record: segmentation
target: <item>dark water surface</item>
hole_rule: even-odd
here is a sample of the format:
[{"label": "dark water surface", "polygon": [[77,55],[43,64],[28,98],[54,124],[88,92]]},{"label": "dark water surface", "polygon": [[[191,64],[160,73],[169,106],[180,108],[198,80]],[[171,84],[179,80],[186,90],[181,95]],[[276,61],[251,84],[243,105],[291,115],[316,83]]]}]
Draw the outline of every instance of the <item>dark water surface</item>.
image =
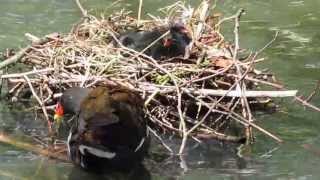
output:
[{"label": "dark water surface", "polygon": [[[304,108],[290,99],[278,100],[281,106],[281,111],[271,115],[257,115],[257,123],[281,137],[286,142],[280,145],[261,134],[257,133],[257,142],[245,151],[242,158],[236,155],[236,149],[231,146],[226,147],[220,144],[196,147],[185,160],[189,168],[188,172],[183,170],[179,159],[154,155],[156,160],[148,160],[146,168],[141,167],[134,173],[124,175],[116,174],[109,176],[104,176],[105,179],[148,179],[163,180],[168,179],[207,180],[226,179],[230,180],[251,179],[286,179],[299,180],[320,179],[320,137],[319,133],[320,125],[320,114]],[[267,60],[259,66],[263,68],[270,68],[289,89],[298,89],[304,95],[311,93],[320,75],[320,1],[314,0],[258,0],[254,1],[238,0],[224,0],[218,2],[218,9],[226,15],[230,15],[234,13],[241,7],[245,8],[247,14],[242,17],[240,32],[240,41],[241,47],[254,50],[260,49],[274,37],[275,31],[279,32],[276,41],[267,49],[262,54]],[[27,43],[23,34],[28,32],[40,37],[51,32],[68,32],[73,23],[79,21],[80,13],[73,1],[59,0],[1,0],[0,9],[0,50],[9,47],[17,48],[22,47]],[[101,179],[101,177],[88,174],[74,167],[70,164],[47,159],[8,145],[0,144],[0,179],[35,179],[39,180],[72,179]],[[35,120],[32,113],[28,114],[12,108],[2,101],[0,105],[0,129],[10,131],[15,137],[31,130],[27,127],[41,127],[42,120]],[[92,9],[92,12],[102,12],[113,1],[101,0],[91,0],[84,3],[85,7]],[[166,0],[145,0],[146,11],[155,13],[155,9],[172,1]],[[126,0],[120,7],[127,7],[133,10],[137,9],[137,1]],[[227,24],[222,30],[228,35],[232,35],[232,26]],[[320,97],[318,92],[318,96],[312,100],[313,104],[320,106]],[[227,36],[228,40],[232,40],[232,36]]]}]

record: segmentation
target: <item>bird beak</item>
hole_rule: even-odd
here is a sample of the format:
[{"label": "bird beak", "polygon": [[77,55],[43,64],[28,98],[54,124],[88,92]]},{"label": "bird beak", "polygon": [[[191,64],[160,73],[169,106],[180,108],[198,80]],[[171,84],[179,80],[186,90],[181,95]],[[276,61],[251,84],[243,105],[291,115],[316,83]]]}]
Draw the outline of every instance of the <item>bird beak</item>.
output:
[{"label": "bird beak", "polygon": [[54,123],[58,126],[56,127],[59,127],[63,119],[64,111],[62,106],[60,102],[58,102],[55,109],[54,119]]},{"label": "bird beak", "polygon": [[62,121],[63,118],[64,117],[57,114],[55,114],[54,117],[54,122],[60,125]]}]

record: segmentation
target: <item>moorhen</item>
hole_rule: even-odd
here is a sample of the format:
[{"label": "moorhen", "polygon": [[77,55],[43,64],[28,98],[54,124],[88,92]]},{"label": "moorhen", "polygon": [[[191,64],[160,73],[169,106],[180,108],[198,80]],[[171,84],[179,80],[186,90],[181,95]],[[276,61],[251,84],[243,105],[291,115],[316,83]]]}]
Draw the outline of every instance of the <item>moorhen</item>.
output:
[{"label": "moorhen", "polygon": [[[169,35],[166,36],[147,49],[144,53],[145,54],[157,60],[159,60],[161,57],[170,58],[182,55],[185,56],[185,50],[191,41],[191,39],[188,34],[188,32],[184,25],[180,24],[181,23],[177,23],[172,25],[169,29],[170,31]],[[164,29],[157,29],[150,31],[133,31],[124,33],[120,35],[119,40],[121,44],[129,48],[139,52],[143,50],[156,40],[162,36],[167,30],[166,28]]]},{"label": "moorhen", "polygon": [[75,121],[72,126],[67,140],[68,152],[70,159],[76,164],[87,170],[99,171],[105,169],[112,169],[125,170],[133,167],[141,162],[147,153],[149,145],[149,136],[145,116],[143,112],[143,102],[139,95],[127,89],[120,87],[97,87],[93,89],[75,87],[66,90],[61,97],[56,107],[55,116],[55,120],[60,118],[65,114],[71,114],[76,116]]}]

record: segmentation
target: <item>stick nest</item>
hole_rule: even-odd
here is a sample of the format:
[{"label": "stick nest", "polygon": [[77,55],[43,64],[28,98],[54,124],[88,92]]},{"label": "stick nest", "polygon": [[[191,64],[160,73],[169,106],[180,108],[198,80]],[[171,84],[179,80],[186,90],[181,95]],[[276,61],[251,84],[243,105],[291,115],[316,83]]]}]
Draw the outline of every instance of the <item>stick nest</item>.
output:
[{"label": "stick nest", "polygon": [[[230,141],[241,141],[244,137],[249,140],[252,135],[250,127],[253,125],[252,106],[263,105],[267,102],[255,97],[247,97],[244,92],[264,87],[260,85],[280,86],[272,82],[272,75],[254,69],[254,64],[263,60],[256,58],[258,53],[247,52],[234,45],[225,41],[219,30],[222,23],[227,20],[238,20],[240,14],[224,19],[212,10],[205,0],[197,9],[186,7],[180,2],[160,10],[169,16],[163,18],[153,17],[149,20],[138,20],[134,18],[126,10],[111,14],[109,17],[99,19],[93,16],[88,16],[73,27],[71,33],[64,35],[53,33],[41,39],[32,38],[34,42],[25,52],[20,61],[28,67],[28,71],[4,75],[10,85],[9,96],[12,100],[22,100],[30,91],[40,106],[47,120],[51,119],[50,111],[63,90],[74,86],[93,87],[103,85],[111,86],[116,85],[124,86],[140,93],[145,100],[145,112],[150,120],[150,127],[153,132],[174,134],[182,137],[181,152],[188,137],[191,137],[196,140],[215,138]],[[193,40],[188,51],[187,58],[179,57],[157,61],[141,53],[122,46],[118,47],[114,46],[119,33],[132,29],[151,30],[160,26],[164,27],[177,20],[185,23]]]}]

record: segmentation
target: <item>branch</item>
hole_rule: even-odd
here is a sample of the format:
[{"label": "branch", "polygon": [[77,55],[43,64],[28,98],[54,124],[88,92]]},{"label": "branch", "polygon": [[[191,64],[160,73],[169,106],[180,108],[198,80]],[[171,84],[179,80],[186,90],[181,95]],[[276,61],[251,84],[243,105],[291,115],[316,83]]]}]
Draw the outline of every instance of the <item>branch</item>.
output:
[{"label": "branch", "polygon": [[17,53],[13,56],[12,56],[9,58],[0,63],[0,69],[2,69],[6,67],[11,64],[15,63],[21,59],[26,53],[30,51],[32,46],[27,46],[27,47],[22,49]]},{"label": "branch", "polygon": [[48,35],[43,38],[39,39],[40,40],[36,42],[31,45],[27,46],[27,47],[22,49],[14,55],[0,63],[0,69],[2,69],[6,67],[11,64],[15,63],[21,60],[25,55],[27,53],[31,51],[33,46],[38,45],[44,44],[55,38],[55,36],[58,36],[58,34],[50,34],[52,35]]},{"label": "branch", "polygon": [[143,4],[143,0],[139,0],[139,6],[138,13],[137,26],[139,27],[140,26],[141,16],[142,8]]},{"label": "branch", "polygon": [[43,111],[43,112],[48,124],[48,129],[50,135],[52,132],[51,125],[47,111],[44,104],[43,103],[36,93],[29,78],[25,75],[24,76],[25,80],[26,80],[33,95],[36,99],[41,107]]},{"label": "branch", "polygon": [[182,90],[188,92],[199,95],[208,95],[217,96],[236,97],[243,97],[241,96],[248,97],[291,97],[296,95],[297,94],[297,90],[279,91],[247,91],[246,90],[245,95],[240,92],[236,90],[231,91],[225,90],[221,90],[203,89],[198,89],[198,90],[187,88],[182,88]]},{"label": "branch", "polygon": [[299,102],[308,107],[319,112],[320,112],[320,108],[315,106],[316,105],[311,105],[313,104],[309,103],[306,101],[297,96],[295,96],[295,100],[299,101]]},{"label": "branch", "polygon": [[11,145],[16,147],[19,148],[39,154],[44,156],[49,157],[67,162],[69,162],[69,161],[66,155],[64,154],[59,153],[50,151],[49,149],[43,149],[39,147],[34,144],[31,144],[26,142],[22,142],[9,136],[2,133],[0,135],[0,142],[3,143]]},{"label": "branch", "polygon": [[83,16],[84,17],[88,17],[88,15],[87,10],[84,9],[80,2],[80,0],[76,0],[76,3],[80,10]]}]

